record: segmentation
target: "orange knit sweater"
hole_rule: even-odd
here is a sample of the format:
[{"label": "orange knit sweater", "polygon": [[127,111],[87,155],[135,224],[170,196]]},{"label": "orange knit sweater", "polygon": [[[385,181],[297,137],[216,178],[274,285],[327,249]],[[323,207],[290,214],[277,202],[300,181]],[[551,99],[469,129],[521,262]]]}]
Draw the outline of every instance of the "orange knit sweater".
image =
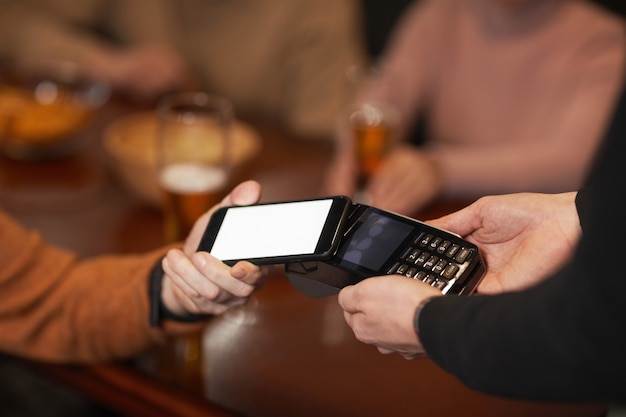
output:
[{"label": "orange knit sweater", "polygon": [[127,357],[138,353],[152,344],[163,341],[166,334],[196,329],[198,325],[167,322],[160,328],[152,328],[149,324],[148,278],[152,268],[165,253],[163,249],[142,255],[122,256],[103,256],[88,260],[79,260],[75,254],[46,244],[39,234],[23,229],[0,210],[0,350],[10,354],[42,360],[71,363],[105,361]]}]

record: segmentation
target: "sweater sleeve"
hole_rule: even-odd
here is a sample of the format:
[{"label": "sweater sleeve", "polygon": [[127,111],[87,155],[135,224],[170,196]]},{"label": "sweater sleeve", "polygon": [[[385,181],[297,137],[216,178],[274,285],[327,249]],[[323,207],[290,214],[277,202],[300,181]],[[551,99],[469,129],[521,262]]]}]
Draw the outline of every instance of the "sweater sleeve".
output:
[{"label": "sweater sleeve", "polygon": [[166,321],[161,327],[152,328],[149,323],[149,309],[148,280],[152,267],[165,254],[163,249],[141,255],[117,256],[104,256],[82,261],[72,253],[47,245],[38,234],[23,229],[0,211],[0,350],[11,354],[42,360],[64,362],[91,362],[118,359],[136,354],[153,344],[163,340],[165,333],[177,333],[198,325],[180,324]]}]

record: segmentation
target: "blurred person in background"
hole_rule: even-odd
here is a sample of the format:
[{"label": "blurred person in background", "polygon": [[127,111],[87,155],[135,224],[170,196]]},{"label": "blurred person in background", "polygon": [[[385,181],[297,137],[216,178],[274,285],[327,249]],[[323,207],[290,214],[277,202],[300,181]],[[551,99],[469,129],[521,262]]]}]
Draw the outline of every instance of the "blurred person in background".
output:
[{"label": "blurred person in background", "polygon": [[339,112],[351,98],[351,86],[345,82],[345,68],[364,62],[366,53],[361,30],[361,14],[358,0],[295,0],[241,0],[237,1],[197,0],[168,1],[164,0],[2,0],[0,4],[0,55],[14,61],[49,58],[62,58],[79,62],[90,77],[110,82],[117,91],[135,99],[152,100],[167,92],[184,88],[195,88],[226,97],[234,103],[238,113],[258,115],[276,121],[293,133],[304,138],[331,138]]},{"label": "blurred person in background", "polygon": [[168,2],[135,0],[127,2],[90,0],[84,1],[63,0],[53,1],[23,1],[1,0],[0,55],[19,69],[32,70],[34,66],[57,61],[68,61],[78,63],[85,76],[110,83],[117,92],[135,100],[151,100],[166,92],[184,87],[189,81],[188,69],[182,55],[176,49],[175,37],[178,33],[168,10]]},{"label": "blurred person in background", "polygon": [[[384,158],[365,186],[371,205],[410,215],[437,197],[472,198],[486,194],[522,191],[552,192],[567,191],[579,187],[602,133],[622,82],[626,44],[623,18],[586,0],[419,0],[408,6],[391,36],[374,74],[359,90],[358,100],[382,104],[393,109],[396,116],[392,126],[393,137]],[[346,123],[336,133],[338,145],[336,155],[328,170],[324,193],[355,195],[357,169],[354,140]],[[414,139],[415,131],[424,133],[421,139]]]}]

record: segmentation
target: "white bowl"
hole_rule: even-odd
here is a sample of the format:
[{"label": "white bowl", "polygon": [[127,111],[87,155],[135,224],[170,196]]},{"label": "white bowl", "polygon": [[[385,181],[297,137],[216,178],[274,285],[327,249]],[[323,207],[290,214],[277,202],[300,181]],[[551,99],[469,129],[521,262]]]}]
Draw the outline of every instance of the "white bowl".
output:
[{"label": "white bowl", "polygon": [[[113,170],[124,185],[144,201],[155,206],[160,206],[161,198],[157,180],[156,163],[156,143],[158,124],[156,113],[152,112],[142,112],[129,115],[112,122],[105,130],[103,136],[104,147],[112,163]],[[231,165],[235,167],[245,163],[257,154],[261,146],[261,139],[254,129],[239,120],[233,123],[231,138]]]}]

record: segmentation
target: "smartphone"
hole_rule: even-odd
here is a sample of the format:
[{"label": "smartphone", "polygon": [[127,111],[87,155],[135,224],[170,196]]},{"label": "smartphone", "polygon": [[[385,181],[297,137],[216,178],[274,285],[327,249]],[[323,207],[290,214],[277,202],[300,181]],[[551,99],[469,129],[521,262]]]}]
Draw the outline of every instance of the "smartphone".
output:
[{"label": "smartphone", "polygon": [[324,198],[259,204],[247,206],[235,206],[218,209],[211,218],[197,250],[210,252],[213,256],[230,265],[242,260],[246,260],[256,264],[278,264],[307,261],[324,261],[333,256],[337,249],[341,232],[352,200],[345,196],[334,196]]}]

